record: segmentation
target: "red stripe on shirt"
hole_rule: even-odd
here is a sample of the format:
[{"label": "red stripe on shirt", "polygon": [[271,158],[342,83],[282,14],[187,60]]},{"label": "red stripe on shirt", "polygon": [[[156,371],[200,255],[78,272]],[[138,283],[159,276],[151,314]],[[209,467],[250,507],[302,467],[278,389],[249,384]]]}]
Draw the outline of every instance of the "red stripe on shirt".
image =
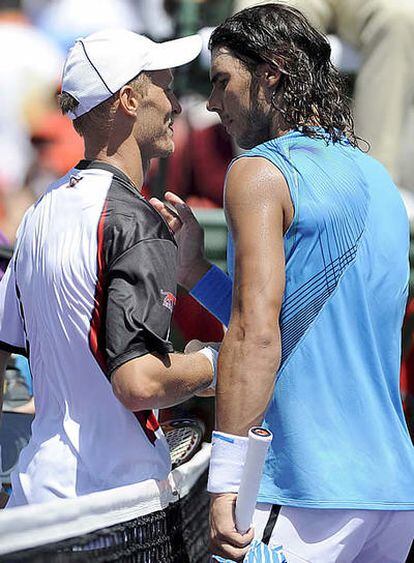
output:
[{"label": "red stripe on shirt", "polygon": [[107,201],[105,201],[98,224],[97,233],[97,281],[94,299],[94,307],[91,320],[89,335],[89,344],[94,357],[104,373],[106,373],[107,369],[104,344],[105,340],[105,328],[106,296],[104,289],[105,266],[104,245],[104,231],[105,221],[107,214]]},{"label": "red stripe on shirt", "polygon": [[[105,202],[98,224],[97,233],[97,281],[94,298],[95,304],[91,320],[89,336],[89,344],[94,357],[104,373],[106,373],[107,369],[105,351],[105,319],[106,303],[105,280],[104,229],[107,213],[107,202]],[[152,410],[147,410],[134,413],[149,441],[154,445],[157,438],[154,432],[159,429],[159,423]]]},{"label": "red stripe on shirt", "polygon": [[150,442],[154,445],[157,438],[154,432],[159,429],[159,423],[152,410],[144,410],[146,411],[134,412],[134,413],[140,424],[143,430]]}]

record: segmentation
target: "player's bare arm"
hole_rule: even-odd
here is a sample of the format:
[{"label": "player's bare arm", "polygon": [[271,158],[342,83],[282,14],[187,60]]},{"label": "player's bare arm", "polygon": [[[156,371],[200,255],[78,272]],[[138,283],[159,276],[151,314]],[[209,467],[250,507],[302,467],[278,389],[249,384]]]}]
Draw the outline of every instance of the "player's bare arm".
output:
[{"label": "player's bare arm", "polygon": [[129,410],[134,411],[163,408],[178,404],[190,398],[195,394],[209,387],[213,379],[213,366],[207,357],[201,353],[197,352],[187,355],[176,353],[163,356],[155,354],[147,354],[127,362],[114,371],[111,380],[115,395]]},{"label": "player's bare arm", "polygon": [[263,159],[240,159],[229,171],[225,193],[225,209],[235,248],[235,267],[232,317],[220,351],[218,367],[219,381],[217,389],[217,428],[222,431],[238,435],[246,435],[251,426],[260,424],[273,391],[275,375],[279,366],[281,349],[280,342],[279,318],[285,282],[284,263],[283,234],[291,219],[292,211],[288,188],[282,175],[274,166]]},{"label": "player's bare arm", "polygon": [[[293,210],[287,185],[281,173],[271,164],[260,158],[246,158],[235,162],[228,175],[225,192],[225,209],[235,248],[235,267],[232,314],[229,327],[221,347],[218,362],[218,382],[216,392],[216,428],[220,431],[239,436],[246,436],[251,426],[261,424],[267,406],[272,394],[281,354],[279,319],[285,283],[283,235],[293,218]],[[213,552],[241,561],[247,548],[242,546],[243,541],[252,539],[252,531],[248,537],[237,534],[234,519],[235,493],[213,495],[211,509],[211,540]]]}]

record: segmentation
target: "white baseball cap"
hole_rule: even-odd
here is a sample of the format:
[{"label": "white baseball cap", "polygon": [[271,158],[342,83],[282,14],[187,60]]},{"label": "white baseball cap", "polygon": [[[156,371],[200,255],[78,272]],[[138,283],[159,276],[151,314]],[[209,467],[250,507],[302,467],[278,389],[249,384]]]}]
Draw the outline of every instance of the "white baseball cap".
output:
[{"label": "white baseball cap", "polygon": [[66,92],[75,98],[79,104],[73,112],[68,112],[69,118],[74,119],[86,113],[110,97],[123,86],[136,77],[143,71],[153,71],[177,67],[190,62],[198,56],[202,47],[202,40],[200,36],[194,35],[160,43],[155,42],[146,37],[124,29],[106,29],[77,40],[69,52],[63,69],[62,86],[62,92]]}]

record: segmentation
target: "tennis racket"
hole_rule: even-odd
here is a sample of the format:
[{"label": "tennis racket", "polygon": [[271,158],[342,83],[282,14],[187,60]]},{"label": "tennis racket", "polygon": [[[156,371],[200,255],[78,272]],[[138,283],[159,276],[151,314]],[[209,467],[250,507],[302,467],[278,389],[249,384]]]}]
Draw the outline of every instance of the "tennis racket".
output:
[{"label": "tennis racket", "polygon": [[246,533],[251,525],[256,504],[260,484],[262,475],[263,467],[267,452],[273,437],[270,431],[261,427],[254,427],[249,430],[248,436],[249,440],[245,463],[243,469],[239,490],[236,502],[235,515],[237,531],[242,534]]},{"label": "tennis racket", "polygon": [[205,425],[199,419],[191,419],[183,418],[163,422],[161,426],[166,438],[170,451],[172,466],[173,469],[190,460],[199,449],[205,433]]}]

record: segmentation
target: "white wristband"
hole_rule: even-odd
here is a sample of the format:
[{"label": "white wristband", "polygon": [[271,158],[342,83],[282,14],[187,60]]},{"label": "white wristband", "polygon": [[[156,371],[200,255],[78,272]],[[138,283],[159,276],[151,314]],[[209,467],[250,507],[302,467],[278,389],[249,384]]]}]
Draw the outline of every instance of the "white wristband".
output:
[{"label": "white wristband", "polygon": [[207,489],[209,493],[221,493],[232,492],[237,493],[239,489],[242,473],[245,462],[249,440],[248,437],[237,436],[220,432],[214,431],[212,437],[212,445],[209,474]]},{"label": "white wristband", "polygon": [[214,389],[216,388],[217,378],[217,367],[218,351],[213,348],[209,346],[207,346],[198,351],[201,353],[209,360],[212,366],[213,370],[213,379],[211,383],[207,388],[208,389]]}]

